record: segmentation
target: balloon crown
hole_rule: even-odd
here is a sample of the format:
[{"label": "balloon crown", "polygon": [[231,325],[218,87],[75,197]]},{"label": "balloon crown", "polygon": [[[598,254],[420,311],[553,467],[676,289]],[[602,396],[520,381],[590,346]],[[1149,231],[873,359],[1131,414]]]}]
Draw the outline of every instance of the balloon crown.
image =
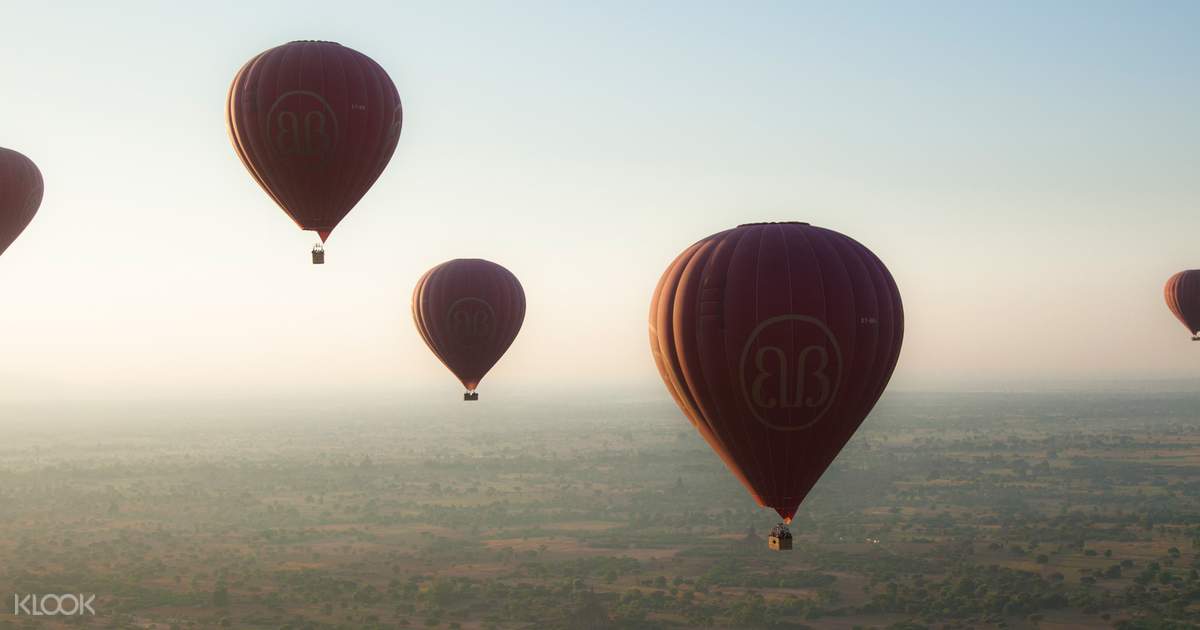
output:
[{"label": "balloon crown", "polygon": [[288,43],[319,43],[324,44],[341,45],[337,42],[335,42],[324,40],[294,40]]},{"label": "balloon crown", "polygon": [[740,224],[736,227],[745,227],[763,225],[783,224],[785,225],[789,224],[809,226],[810,224],[806,222],[794,221],[770,221],[768,222],[756,222]]}]

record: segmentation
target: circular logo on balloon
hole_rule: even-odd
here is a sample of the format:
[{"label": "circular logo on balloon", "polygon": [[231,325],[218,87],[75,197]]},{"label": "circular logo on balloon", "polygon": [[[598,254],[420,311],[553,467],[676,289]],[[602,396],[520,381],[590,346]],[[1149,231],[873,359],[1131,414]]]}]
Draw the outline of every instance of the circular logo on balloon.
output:
[{"label": "circular logo on balloon", "polygon": [[457,345],[468,348],[478,347],[491,341],[496,332],[496,321],[495,314],[490,304],[479,298],[467,297],[455,301],[449,308],[447,312],[447,327],[450,337]]},{"label": "circular logo on balloon", "polygon": [[755,418],[771,429],[789,431],[809,428],[822,419],[836,400],[842,377],[843,359],[838,342],[826,324],[817,318],[803,315],[781,315],[763,321],[751,333],[744,347],[740,362],[740,382],[746,404]]},{"label": "circular logo on balloon", "polygon": [[327,101],[316,92],[299,90],[285,93],[278,97],[268,112],[267,120],[269,137],[272,147],[278,154],[303,161],[322,162],[335,152],[339,139],[339,130],[337,118]]}]

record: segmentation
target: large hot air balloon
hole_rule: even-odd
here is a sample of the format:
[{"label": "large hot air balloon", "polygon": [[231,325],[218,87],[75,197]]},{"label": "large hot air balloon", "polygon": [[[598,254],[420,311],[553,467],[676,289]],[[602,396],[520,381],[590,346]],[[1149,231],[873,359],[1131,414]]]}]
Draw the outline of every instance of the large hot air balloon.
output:
[{"label": "large hot air balloon", "polygon": [[29,224],[39,208],[44,192],[44,185],[40,171],[32,161],[21,153],[0,147],[0,254],[4,253]]},{"label": "large hot air balloon", "polygon": [[464,400],[477,400],[479,395],[475,391],[480,381],[503,355],[517,336],[525,316],[525,297],[521,284],[512,273],[500,265],[481,259],[455,259],[436,266],[423,275],[414,289],[412,307],[415,324],[423,339],[434,353],[459,379],[466,389]]},{"label": "large hot air balloon", "polygon": [[1164,291],[1167,304],[1171,311],[1188,330],[1192,333],[1194,341],[1200,341],[1200,270],[1186,270],[1173,275],[1166,283]]},{"label": "large hot air balloon", "polygon": [[[652,298],[649,321],[651,350],[664,382],[682,411],[761,505],[773,508],[789,524],[799,505],[870,411],[886,387],[900,354],[903,332],[903,309],[897,286],[883,263],[869,249],[839,233],[800,222],[747,224],[709,236],[683,251],[663,274]],[[790,547],[790,532],[781,524],[771,535],[771,548]]]},{"label": "large hot air balloon", "polygon": [[[256,181],[303,230],[317,231],[322,243],[376,181],[394,153],[402,127],[402,108],[397,89],[383,68],[369,57],[334,42],[297,41],[267,50],[247,62],[234,78],[227,98],[227,124],[235,150]],[[314,247],[314,263],[323,263],[323,247]]]}]

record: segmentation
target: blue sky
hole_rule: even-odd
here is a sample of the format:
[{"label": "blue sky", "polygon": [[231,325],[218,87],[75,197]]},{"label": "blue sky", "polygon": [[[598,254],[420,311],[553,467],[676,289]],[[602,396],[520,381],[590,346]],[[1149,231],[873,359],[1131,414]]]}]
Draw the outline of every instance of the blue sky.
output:
[{"label": "blue sky", "polygon": [[[530,304],[525,330],[482,388],[541,388],[550,383],[656,384],[644,328],[649,293],[666,263],[696,238],[752,220],[800,219],[847,233],[873,249],[891,267],[905,298],[909,328],[896,386],[922,388],[1035,379],[1200,378],[1199,351],[1162,305],[1161,286],[1171,272],[1200,265],[1200,250],[1190,222],[1200,204],[1200,5],[1195,3],[951,2],[897,3],[512,3],[116,2],[106,4],[47,2],[10,6],[1,29],[0,145],[25,152],[42,167],[48,188],[40,215],[0,262],[0,330],[18,331],[0,353],[0,378],[13,385],[1,397],[135,397],[150,392],[200,396],[316,390],[351,396],[363,391],[457,391],[458,385],[420,343],[407,312],[412,285],[425,269],[453,257],[485,257],[506,265],[523,280]],[[367,53],[389,71],[406,105],[405,129],[392,165],[329,242],[329,266],[315,269],[305,261],[312,237],[294,227],[247,176],[224,135],[224,93],[239,66],[261,50],[295,39],[330,39]]]}]

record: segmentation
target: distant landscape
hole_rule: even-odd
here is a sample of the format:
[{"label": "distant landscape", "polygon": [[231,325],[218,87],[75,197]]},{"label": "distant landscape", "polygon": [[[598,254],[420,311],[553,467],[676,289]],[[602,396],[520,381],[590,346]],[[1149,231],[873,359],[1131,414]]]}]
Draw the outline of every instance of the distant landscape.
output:
[{"label": "distant landscape", "polygon": [[499,399],[418,410],[399,404],[353,409],[264,413],[249,418],[173,407],[90,424],[85,417],[42,422],[32,411],[17,412],[0,445],[0,593],[96,593],[96,617],[40,619],[12,615],[11,594],[0,609],[0,628],[809,628],[1190,628],[1200,615],[1200,393],[1103,392],[888,394],[800,509],[793,552],[771,552],[765,539],[777,516],[755,505],[668,400]]}]

